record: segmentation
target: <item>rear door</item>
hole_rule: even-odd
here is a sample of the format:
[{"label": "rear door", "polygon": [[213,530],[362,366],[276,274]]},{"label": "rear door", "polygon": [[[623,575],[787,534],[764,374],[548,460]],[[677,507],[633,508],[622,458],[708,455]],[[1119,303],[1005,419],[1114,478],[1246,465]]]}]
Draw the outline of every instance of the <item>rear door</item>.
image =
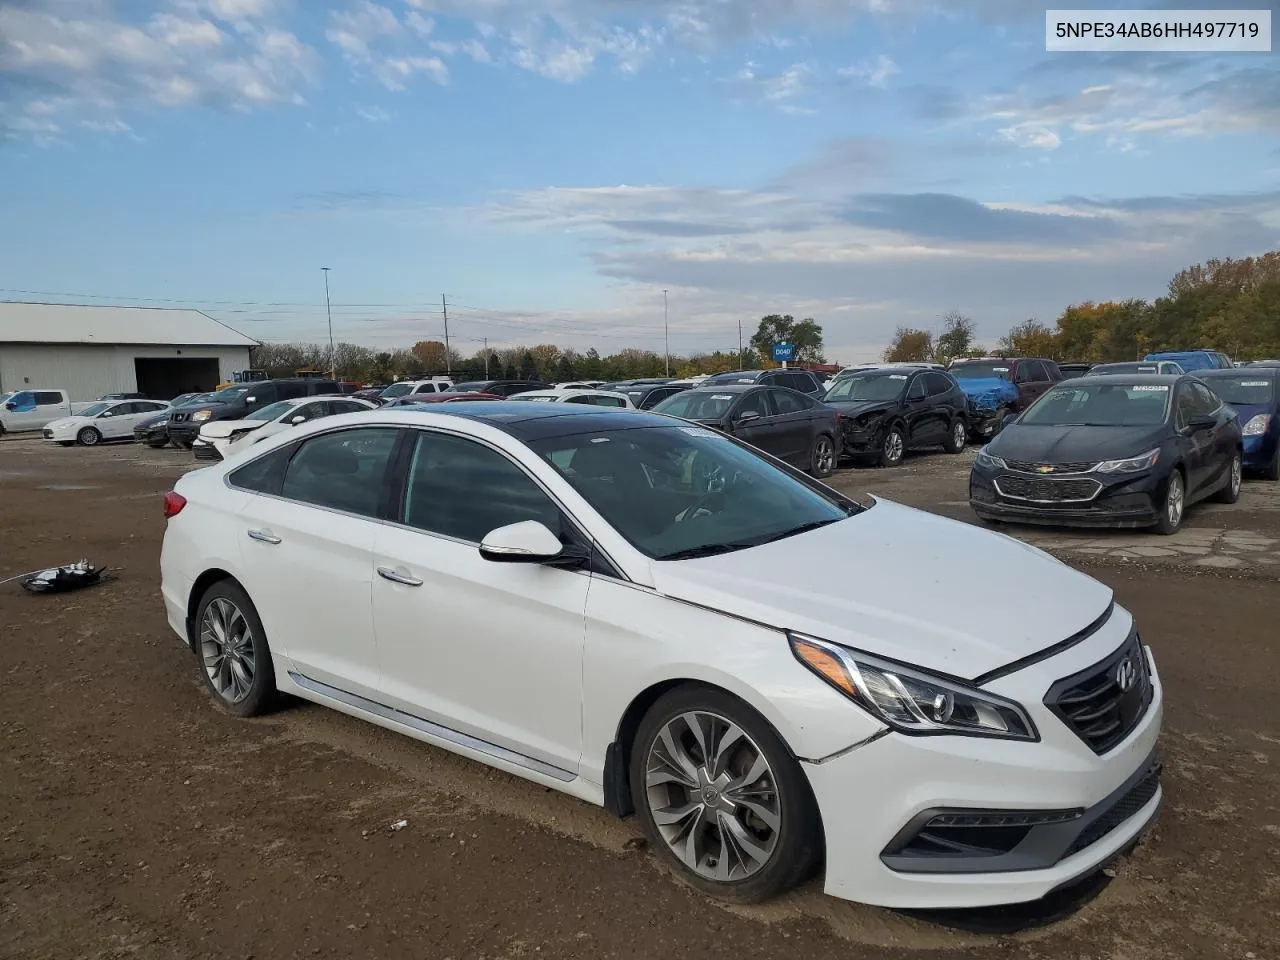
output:
[{"label": "rear door", "polygon": [[1014,383],[1018,390],[1020,409],[1025,409],[1045,392],[1052,382],[1043,364],[1038,360],[1020,360],[1017,365],[1015,373]]},{"label": "rear door", "polygon": [[1199,413],[1203,412],[1189,381],[1185,381],[1177,386],[1174,400],[1175,408],[1175,425],[1180,434],[1188,499],[1193,499],[1206,484],[1211,470],[1213,442],[1212,430],[1191,430],[1190,419]]},{"label": "rear door", "polygon": [[[781,431],[768,388],[753,388],[736,402],[729,415],[729,432],[743,441],[780,458],[785,458],[789,442],[785,435],[785,426]],[[743,415],[756,415],[744,421]]]}]

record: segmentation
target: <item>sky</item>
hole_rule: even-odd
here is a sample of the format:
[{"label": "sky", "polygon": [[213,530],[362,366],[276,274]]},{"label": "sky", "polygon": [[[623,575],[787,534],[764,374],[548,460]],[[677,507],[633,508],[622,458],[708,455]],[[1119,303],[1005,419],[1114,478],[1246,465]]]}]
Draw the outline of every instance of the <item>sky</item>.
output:
[{"label": "sky", "polygon": [[[897,325],[936,329],[950,309],[973,317],[986,344],[1028,317],[1051,323],[1069,303],[1162,295],[1172,274],[1197,261],[1280,249],[1280,53],[1045,53],[1044,7],[1016,0],[98,0],[0,0],[0,299],[197,307],[262,341],[326,341],[325,266],[336,339],[386,348],[444,336],[443,296],[453,348],[545,343],[609,353],[628,346],[678,353],[735,348],[768,312],[815,318],[824,328],[828,357],[847,363],[876,358]],[[1196,9],[1246,5],[1199,0]]]}]

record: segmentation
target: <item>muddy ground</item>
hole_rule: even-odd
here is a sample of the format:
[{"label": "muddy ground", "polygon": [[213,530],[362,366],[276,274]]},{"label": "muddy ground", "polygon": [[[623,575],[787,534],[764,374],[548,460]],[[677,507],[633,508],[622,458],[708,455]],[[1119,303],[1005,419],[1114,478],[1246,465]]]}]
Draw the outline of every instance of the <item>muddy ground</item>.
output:
[{"label": "muddy ground", "polygon": [[[1172,538],[1009,529],[1106,581],[1138,618],[1166,682],[1166,805],[1148,838],[1086,897],[1027,910],[921,917],[830,900],[813,885],[763,907],[727,909],[686,889],[634,842],[638,829],[581,803],[319,707],[295,704],[259,721],[236,720],[215,709],[198,681],[195,662],[166,627],[157,593],[161,494],[190,463],[190,454],[125,446],[67,450],[25,440],[0,442],[0,577],[85,556],[116,569],[113,583],[63,598],[31,596],[11,583],[0,590],[0,956],[16,958],[528,958],[924,958],[996,956],[1046,960],[1280,957],[1280,720],[1273,688],[1280,676],[1280,485],[1249,482],[1238,505],[1193,509],[1186,530]],[[843,471],[834,482],[963,518],[968,455],[914,457],[897,471]],[[991,612],[1000,616],[1000,580],[993,574]]]}]

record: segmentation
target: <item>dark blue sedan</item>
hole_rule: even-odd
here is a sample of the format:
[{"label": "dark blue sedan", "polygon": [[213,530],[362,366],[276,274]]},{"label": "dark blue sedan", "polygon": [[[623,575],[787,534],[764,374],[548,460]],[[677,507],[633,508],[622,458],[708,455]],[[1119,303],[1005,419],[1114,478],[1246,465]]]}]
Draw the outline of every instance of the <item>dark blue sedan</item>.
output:
[{"label": "dark blue sedan", "polygon": [[1243,368],[1199,371],[1199,375],[1223,400],[1237,411],[1243,434],[1243,464],[1246,469],[1260,472],[1268,480],[1280,480],[1280,367],[1251,366]]}]

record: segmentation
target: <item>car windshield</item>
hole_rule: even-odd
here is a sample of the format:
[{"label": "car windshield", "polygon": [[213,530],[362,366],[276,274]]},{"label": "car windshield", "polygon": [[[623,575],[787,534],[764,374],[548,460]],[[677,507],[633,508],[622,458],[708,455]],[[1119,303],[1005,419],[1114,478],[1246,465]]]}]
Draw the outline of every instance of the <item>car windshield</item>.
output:
[{"label": "car windshield", "polygon": [[278,401],[246,415],[241,419],[255,421],[271,421],[283,415],[297,404],[290,401]]},{"label": "car windshield", "polygon": [[842,378],[832,385],[824,397],[825,402],[840,401],[854,402],[889,401],[896,400],[904,390],[908,378],[908,374],[880,374],[876,375],[854,374]]},{"label": "car windshield", "polygon": [[709,377],[704,381],[704,385],[746,383],[752,383],[757,382],[758,374],[750,371],[743,372],[732,372],[719,374]]},{"label": "car windshield", "polygon": [[653,407],[653,412],[660,413],[691,420],[720,420],[737,398],[737,394],[727,393],[717,393],[713,391],[688,391],[676,394],[660,402]]},{"label": "car windshield", "polygon": [[664,426],[559,436],[531,442],[530,447],[557,469],[608,523],[641,552],[657,560],[675,560],[726,553],[770,542],[848,518],[863,508],[816,483],[811,484],[770,463],[734,441],[706,427]]},{"label": "car windshield", "polygon": [[1123,384],[1105,383],[1091,384],[1086,380],[1077,380],[1050,390],[1030,407],[1017,421],[1019,425],[1040,426],[1154,426],[1166,421],[1172,391],[1170,384]]},{"label": "car windshield", "polygon": [[411,385],[403,382],[390,385],[383,390],[380,394],[381,398],[392,399],[408,394],[411,389]]},{"label": "car windshield", "polygon": [[1272,403],[1276,397],[1277,378],[1242,375],[1230,376],[1205,376],[1204,380],[1226,403],[1236,405],[1264,405]]},{"label": "car windshield", "polygon": [[996,378],[1010,380],[1010,367],[1007,363],[997,362],[967,362],[951,366],[947,371],[954,377],[961,380],[970,379],[987,379]]},{"label": "car windshield", "polygon": [[1100,375],[1141,373],[1142,374],[1156,374],[1162,372],[1157,364],[1153,362],[1136,362],[1134,363],[1125,363],[1103,364],[1090,369],[1087,373],[1092,376]]},{"label": "car windshield", "polygon": [[493,384],[489,381],[475,381],[469,382],[459,383],[447,388],[447,392],[461,393],[482,392],[486,392],[486,389]]},{"label": "car windshield", "polygon": [[90,405],[84,408],[79,415],[88,417],[97,416],[113,406],[114,402],[98,402]]},{"label": "car windshield", "polygon": [[216,402],[232,402],[237,400],[245,395],[249,392],[250,387],[244,386],[234,386],[226,388],[215,393],[211,396],[211,401]]}]

